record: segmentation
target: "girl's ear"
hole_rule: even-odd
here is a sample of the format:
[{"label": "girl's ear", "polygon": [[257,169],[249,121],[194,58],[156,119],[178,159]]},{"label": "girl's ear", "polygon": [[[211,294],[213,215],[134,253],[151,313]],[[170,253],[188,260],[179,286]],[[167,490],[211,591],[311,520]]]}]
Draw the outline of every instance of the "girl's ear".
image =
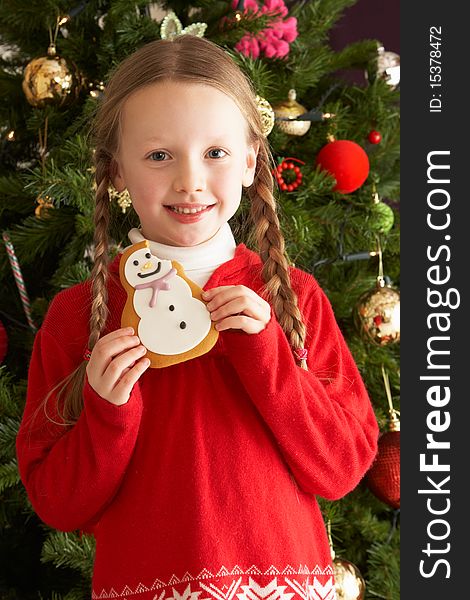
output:
[{"label": "girl's ear", "polygon": [[110,165],[110,178],[116,191],[120,193],[126,189],[126,185],[122,176],[119,164],[117,160],[113,158]]},{"label": "girl's ear", "polygon": [[259,151],[260,143],[256,142],[248,146],[246,158],[246,167],[243,176],[242,183],[243,187],[247,187],[251,186],[254,180],[255,171],[256,167],[257,157]]}]

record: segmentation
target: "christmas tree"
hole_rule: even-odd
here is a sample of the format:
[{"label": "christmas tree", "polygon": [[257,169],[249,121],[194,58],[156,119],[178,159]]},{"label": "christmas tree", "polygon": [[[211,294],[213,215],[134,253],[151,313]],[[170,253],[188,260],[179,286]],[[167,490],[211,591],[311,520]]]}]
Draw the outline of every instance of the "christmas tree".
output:
[{"label": "christmas tree", "polygon": [[[380,598],[395,600],[399,597],[399,320],[399,57],[383,48],[379,40],[362,40],[334,53],[329,43],[329,32],[353,0],[316,0],[304,3],[275,0],[164,2],[113,0],[26,2],[4,0],[0,5],[0,43],[2,47],[0,86],[0,213],[3,242],[0,257],[1,294],[0,299],[0,434],[2,458],[0,469],[2,574],[0,592],[4,599],[88,599],[94,552],[94,539],[86,534],[58,532],[41,523],[34,513],[18,475],[15,453],[15,439],[24,406],[28,363],[35,334],[55,293],[89,277],[93,255],[93,184],[92,151],[87,140],[87,127],[102,95],[111,69],[137,48],[154,39],[190,34],[204,36],[222,46],[251,78],[256,88],[275,160],[279,214],[291,264],[314,274],[327,295],[368,389],[383,434],[376,463],[358,487],[338,502],[319,499],[336,557],[338,589],[344,598]],[[139,222],[123,193],[113,198],[112,254],[128,245],[127,232]],[[237,242],[256,250],[245,225],[250,207],[245,196],[231,224]],[[361,69],[364,81],[353,85],[343,75],[345,69]]]}]

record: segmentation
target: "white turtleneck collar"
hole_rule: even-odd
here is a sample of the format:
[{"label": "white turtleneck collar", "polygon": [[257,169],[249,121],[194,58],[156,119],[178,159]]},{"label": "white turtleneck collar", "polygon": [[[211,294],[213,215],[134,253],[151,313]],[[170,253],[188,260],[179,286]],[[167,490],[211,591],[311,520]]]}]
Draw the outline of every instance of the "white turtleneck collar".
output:
[{"label": "white turtleneck collar", "polygon": [[[186,247],[169,246],[152,240],[148,240],[151,252],[157,257],[168,260],[175,260],[182,265],[187,276],[202,288],[215,270],[222,264],[233,258],[235,254],[236,244],[232,231],[227,221],[212,238],[196,246]],[[128,236],[132,244],[140,243],[146,239],[140,229],[134,228],[129,231]]]}]

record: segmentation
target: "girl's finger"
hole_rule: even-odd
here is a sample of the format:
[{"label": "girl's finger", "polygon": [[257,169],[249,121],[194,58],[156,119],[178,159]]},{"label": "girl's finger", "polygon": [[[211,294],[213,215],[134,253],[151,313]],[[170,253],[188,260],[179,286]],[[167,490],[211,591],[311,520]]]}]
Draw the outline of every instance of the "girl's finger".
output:
[{"label": "girl's finger", "polygon": [[150,360],[145,357],[138,360],[133,368],[124,374],[116,386],[113,391],[113,399],[118,402],[122,399],[122,403],[128,402],[127,401],[134,385],[140,377],[150,365]]},{"label": "girl's finger", "polygon": [[125,351],[137,346],[140,344],[140,340],[137,336],[124,335],[115,337],[107,340],[107,336],[99,340],[95,346],[91,354],[89,367],[94,370],[103,375],[113,359]]},{"label": "girl's finger", "polygon": [[139,346],[122,353],[111,361],[105,371],[102,378],[103,385],[110,391],[114,389],[122,377],[125,369],[131,369],[131,365],[140,359],[146,354],[147,350],[144,346],[140,345]]},{"label": "girl's finger", "polygon": [[238,297],[219,307],[218,309],[211,311],[211,319],[216,321],[228,316],[235,315],[242,312],[246,315],[255,318],[262,318],[264,314],[261,310],[261,306],[250,298],[244,298]]},{"label": "girl's finger", "polygon": [[104,345],[111,341],[121,338],[121,337],[132,336],[134,335],[134,329],[131,327],[127,327],[125,328],[121,328],[113,331],[100,338],[94,347]]},{"label": "girl's finger", "polygon": [[232,300],[236,298],[243,298],[256,304],[263,305],[266,301],[253,291],[245,286],[239,285],[241,286],[221,286],[217,288],[214,288],[214,292],[208,300],[207,305],[208,310],[212,311]]},{"label": "girl's finger", "polygon": [[103,347],[103,353],[112,358],[116,357],[123,352],[140,344],[140,340],[138,336],[125,336],[112,340],[108,341]]},{"label": "girl's finger", "polygon": [[134,329],[131,327],[123,327],[125,328],[120,328],[113,331],[108,334],[102,338],[99,339],[111,339],[119,337],[126,335],[134,335]]},{"label": "girl's finger", "polygon": [[131,368],[135,365],[135,361],[128,367],[127,367],[123,370],[121,374],[121,378],[128,372],[129,372]]},{"label": "girl's finger", "polygon": [[229,329],[240,329],[244,331],[249,334],[253,334],[261,332],[266,326],[266,325],[258,320],[252,318],[244,315],[237,316],[228,317],[219,322],[215,326],[218,331],[223,331]]}]

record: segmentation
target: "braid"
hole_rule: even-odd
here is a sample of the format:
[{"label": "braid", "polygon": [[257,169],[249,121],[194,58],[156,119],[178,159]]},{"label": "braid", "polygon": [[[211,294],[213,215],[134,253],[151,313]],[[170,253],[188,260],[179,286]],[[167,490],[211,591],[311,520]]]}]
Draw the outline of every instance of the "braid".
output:
[{"label": "braid", "polygon": [[[276,210],[276,202],[272,192],[273,188],[273,179],[269,165],[269,153],[265,144],[261,143],[257,160],[257,174],[253,185],[248,188],[247,192],[251,206],[251,215],[254,225],[254,233],[263,263],[262,276],[265,283],[264,292],[271,301],[279,323],[294,350],[304,347],[306,335],[306,328],[302,320],[302,316],[297,304],[297,296],[291,287],[289,271],[289,266],[285,252],[285,244]],[[300,360],[301,367],[308,371],[306,360]]]},{"label": "braid", "polygon": [[[110,218],[108,186],[109,182],[109,160],[106,156],[99,156],[97,151],[95,157],[97,187],[95,209],[95,232],[94,236],[95,248],[95,260],[91,275],[92,283],[92,298],[90,321],[90,333],[87,348],[92,349],[98,340],[106,322],[109,311],[107,307],[107,291],[106,284],[108,277],[108,226]],[[31,427],[41,408],[50,422],[66,427],[74,424],[78,419],[83,409],[83,387],[85,379],[87,361],[83,360],[75,370],[51,389],[33,414],[31,420]],[[61,420],[57,421],[48,414],[47,407],[48,401],[55,392],[56,400],[55,413]],[[63,410],[59,409],[63,398]]]},{"label": "braid", "polygon": [[101,152],[97,150],[95,154],[96,178],[96,201],[94,219],[95,228],[94,233],[94,243],[95,247],[94,264],[91,274],[92,286],[92,300],[90,320],[90,333],[88,345],[89,350],[92,350],[99,338],[101,332],[104,328],[109,312],[107,305],[108,296],[106,284],[109,276],[108,265],[109,261],[108,252],[109,243],[108,238],[108,228],[110,219],[109,196],[108,190],[109,182],[109,168],[110,160],[105,152]]}]

